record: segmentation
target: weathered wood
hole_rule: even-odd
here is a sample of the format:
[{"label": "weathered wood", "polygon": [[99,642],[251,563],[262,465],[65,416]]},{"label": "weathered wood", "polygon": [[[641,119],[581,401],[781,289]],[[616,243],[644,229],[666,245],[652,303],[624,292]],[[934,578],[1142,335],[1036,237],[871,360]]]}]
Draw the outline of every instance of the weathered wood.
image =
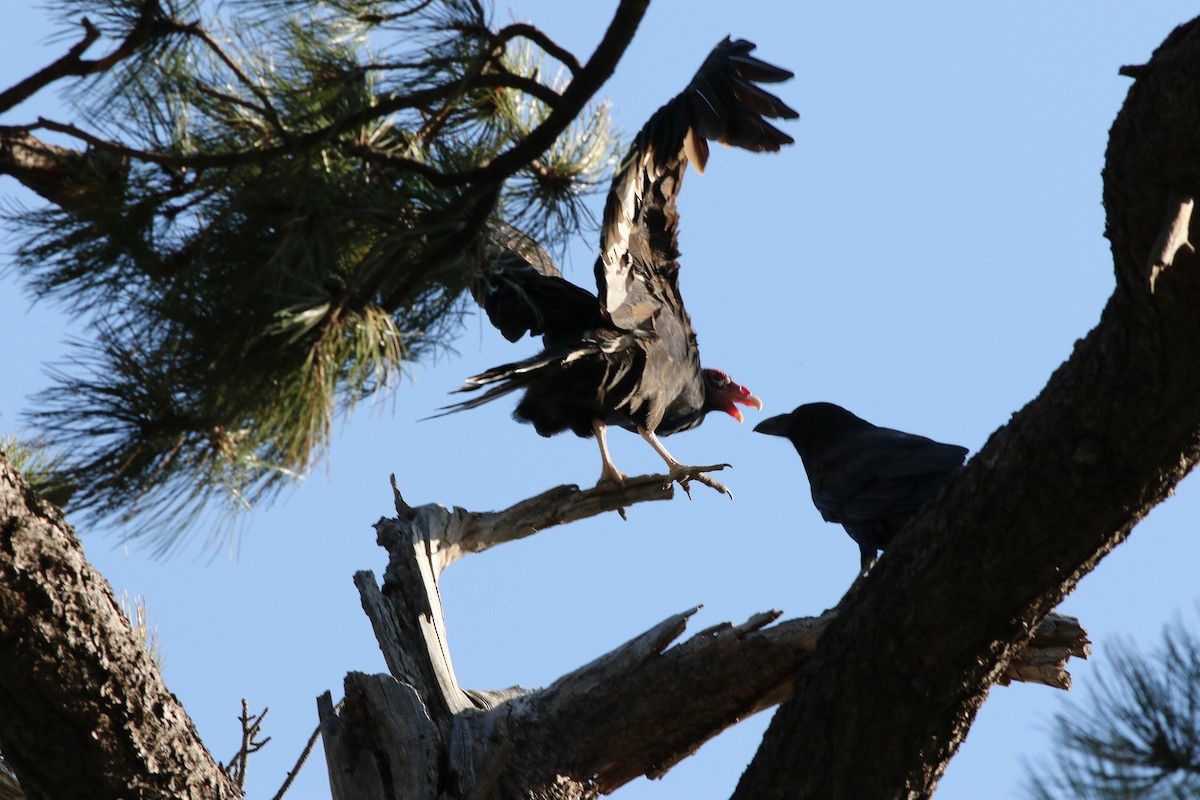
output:
[{"label": "weathered wood", "polygon": [[1041,622],[1028,645],[1020,650],[1006,666],[997,681],[1005,686],[1013,682],[1037,683],[1069,691],[1072,678],[1065,668],[1070,657],[1087,658],[1091,655],[1090,641],[1077,618],[1052,612]]},{"label": "weathered wood", "polygon": [[334,800],[356,800],[360,798],[403,798],[407,800],[436,800],[438,796],[439,761],[437,748],[438,732],[426,709],[413,689],[389,676],[349,673],[345,680],[345,695],[341,714],[336,713],[328,691],[318,699],[318,711]]},{"label": "weathered wood", "polygon": [[1147,267],[1149,290],[1154,293],[1159,274],[1172,266],[1177,254],[1181,252],[1186,255],[1194,255],[1195,249],[1189,241],[1190,223],[1194,205],[1194,199],[1190,194],[1174,198],[1171,202],[1160,236],[1153,249]]},{"label": "weathered wood", "polygon": [[[437,584],[439,569],[454,560],[437,555],[457,548],[455,557],[519,538],[547,526],[632,504],[630,497],[657,499],[663,488],[671,489],[665,475],[629,479],[624,490],[609,486],[583,492],[574,487],[558,487],[500,512],[449,511],[440,505],[408,506],[396,491],[398,517],[377,522],[378,541],[390,554],[382,590],[368,571],[354,578],[392,675],[347,678],[345,710],[338,716],[323,699],[321,709],[333,784],[347,797],[386,797],[379,791],[398,791],[385,778],[404,774],[417,781],[404,789],[416,798],[431,785],[442,786],[450,797],[591,799],[642,775],[659,776],[727,727],[790,696],[796,667],[817,649],[822,634],[840,612],[836,609],[815,618],[778,622],[780,611],[758,613],[742,624],[718,623],[673,646],[697,608],[672,616],[623,645],[539,690],[463,691],[454,676]],[[1008,667],[1005,677],[1066,688],[1070,680],[1063,667],[1070,656],[1087,657],[1087,637],[1075,619],[1055,616],[1042,624],[1032,642]]]},{"label": "weathered wood", "polygon": [[[542,530],[611,511],[624,513],[624,509],[640,502],[671,499],[674,495],[673,480],[670,475],[648,475],[626,479],[623,485],[605,483],[584,491],[575,485],[561,485],[496,512],[470,512],[459,507],[448,509],[437,503],[412,508],[404,500],[392,477],[392,484],[398,518],[419,529],[427,544],[430,566],[436,579],[444,568],[467,554],[481,552],[495,546],[530,536]],[[381,546],[389,547],[386,541],[380,541]]]}]

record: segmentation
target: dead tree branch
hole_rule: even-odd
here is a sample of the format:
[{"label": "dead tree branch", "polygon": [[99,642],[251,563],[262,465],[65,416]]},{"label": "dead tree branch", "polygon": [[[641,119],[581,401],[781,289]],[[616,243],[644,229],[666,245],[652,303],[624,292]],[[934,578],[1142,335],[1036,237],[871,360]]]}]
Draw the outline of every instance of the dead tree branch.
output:
[{"label": "dead tree branch", "polygon": [[[469,553],[481,552],[494,546],[526,537],[546,528],[571,522],[646,501],[671,499],[674,493],[671,476],[665,475],[649,475],[626,479],[624,486],[608,483],[584,490],[575,485],[561,485],[498,512],[470,512],[459,507],[449,509],[437,504],[412,508],[404,501],[392,475],[392,486],[398,515],[404,522],[417,526],[428,533],[432,569],[436,580],[445,567]],[[390,543],[381,540],[381,545],[390,550]]]},{"label": "dead tree branch", "polygon": [[[819,617],[778,622],[780,611],[762,612],[739,626],[721,622],[672,647],[696,608],[677,614],[607,654],[539,690],[463,691],[453,669],[438,587],[441,570],[458,558],[560,524],[647,500],[668,498],[672,491],[669,475],[629,479],[623,490],[611,485],[582,492],[575,486],[558,487],[499,512],[474,512],[435,505],[411,507],[396,493],[398,518],[377,523],[378,541],[390,554],[382,589],[369,571],[354,578],[391,675],[351,675],[346,678],[344,712],[333,713],[328,694],[319,703],[332,783],[341,796],[436,798],[449,781],[455,796],[594,798],[642,775],[659,776],[724,729],[790,696],[796,667],[817,650],[823,633],[840,612],[835,609]],[[1074,619],[1057,617],[1044,623],[1031,644],[1005,670],[1005,678],[1067,688],[1066,662],[1071,655],[1087,657],[1087,636]]]}]

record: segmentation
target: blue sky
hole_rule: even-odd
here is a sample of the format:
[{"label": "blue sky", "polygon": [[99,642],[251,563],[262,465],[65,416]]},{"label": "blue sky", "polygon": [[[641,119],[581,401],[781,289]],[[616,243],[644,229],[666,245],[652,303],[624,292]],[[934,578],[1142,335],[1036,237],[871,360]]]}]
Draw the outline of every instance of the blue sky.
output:
[{"label": "blue sky", "polygon": [[[1117,67],[1144,62],[1171,29],[1195,14],[1195,4],[1091,2],[972,4],[698,2],[655,0],[628,54],[603,92],[627,135],[686,83],[712,45],[727,33],[758,42],[760,56],[797,73],[779,92],[802,116],[785,127],[797,143],[775,157],[715,149],[706,176],[689,175],[682,199],[682,289],[699,334],[705,365],[723,368],[766,401],[742,426],[723,416],[667,441],[672,453],[690,463],[730,462],[734,503],[701,487],[686,497],[568,526],[464,560],[447,570],[442,586],[453,656],[463,686],[482,689],[546,684],[678,611],[704,604],[691,630],[776,607],[790,616],[812,616],[835,604],[856,573],[857,548],[813,509],[799,460],[783,441],[750,433],[755,421],[813,400],[833,400],[873,422],[976,448],[1034,395],[1096,321],[1114,283],[1099,193],[1106,134],[1129,85]],[[385,671],[350,578],[357,569],[384,570],[370,525],[391,511],[390,472],[412,504],[437,502],[481,510],[501,508],[559,483],[592,483],[600,472],[595,444],[568,436],[547,440],[510,420],[511,402],[421,423],[466,376],[533,351],[533,343],[510,345],[477,316],[466,319],[453,354],[414,368],[394,393],[341,423],[328,458],[305,482],[250,518],[238,546],[216,552],[196,545],[164,562],[121,540],[119,529],[82,530],[88,555],[116,588],[143,595],[160,628],[167,684],[187,708],[216,758],[227,761],[237,749],[239,698],[271,709],[264,728],[273,741],[250,765],[249,796],[271,796],[315,724],[315,697],[329,688],[337,698],[346,671]],[[1062,605],[1089,629],[1100,657],[1072,664],[1078,698],[1085,696],[1106,645],[1121,636],[1150,644],[1173,614],[1194,615],[1199,493],[1188,479]],[[992,800],[1016,796],[1025,759],[1042,752],[1062,692],[1021,685],[995,689],[940,787],[939,799]],[[10,276],[0,297],[0,335],[5,340],[0,429],[17,427],[33,393],[48,384],[42,365],[63,357],[62,337],[83,331],[51,304],[32,305]],[[770,716],[762,713],[715,740],[659,781],[638,780],[615,794],[621,800],[728,797]],[[497,6],[496,20],[529,19],[583,58],[598,41],[614,5],[540,2]],[[66,41],[45,42],[54,29],[48,11],[12,9],[1,35],[0,85],[8,86],[62,54]],[[619,431],[611,437],[614,460],[630,474],[659,470],[661,462],[641,440]],[[596,236],[577,241],[563,267],[568,277],[590,288]],[[297,799],[329,796],[319,752],[289,796]],[[14,110],[3,124],[57,113],[50,96]],[[5,180],[2,194],[28,198]]]}]

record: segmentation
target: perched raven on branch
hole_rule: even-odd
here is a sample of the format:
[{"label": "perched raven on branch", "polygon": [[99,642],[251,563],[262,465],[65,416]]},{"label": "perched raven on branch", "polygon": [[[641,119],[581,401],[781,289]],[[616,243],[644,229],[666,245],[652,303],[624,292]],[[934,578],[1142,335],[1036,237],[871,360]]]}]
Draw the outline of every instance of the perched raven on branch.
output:
[{"label": "perched raven on branch", "polygon": [[887,547],[895,535],[963,462],[968,448],[940,443],[921,436],[876,426],[833,403],[814,403],[798,406],[793,412],[764,420],[755,427],[756,432],[788,438],[799,454],[810,482],[813,501],[825,521],[840,523],[860,548],[862,572],[868,571],[875,562],[877,551]]},{"label": "perched raven on branch", "polygon": [[525,390],[513,417],[533,424],[540,435],[549,436],[568,430],[582,437],[596,436],[602,457],[602,480],[624,481],[608,452],[605,429],[612,424],[639,433],[665,461],[672,476],[684,484],[691,477],[728,493],[724,486],[673,458],[658,437],[698,426],[709,411],[720,410],[742,420],[737,404],[761,408],[761,400],[719,370],[701,368],[697,339],[679,291],[676,200],[688,163],[702,173],[708,160],[710,140],[756,152],[775,151],[794,140],[763,118],[796,118],[796,112],[754,82],[780,82],[793,74],[752,57],[753,43],[726,39],[714,48],[686,89],[653,114],[634,141],[611,184],[602,223],[600,251],[595,267],[598,296],[565,280],[546,252],[507,225],[493,225],[493,243],[498,254],[477,296],[495,326],[512,342],[527,333],[544,337],[544,349],[530,358],[498,366],[468,379],[459,392],[487,389],[482,394],[449,407],[446,413],[475,407],[509,393]]}]

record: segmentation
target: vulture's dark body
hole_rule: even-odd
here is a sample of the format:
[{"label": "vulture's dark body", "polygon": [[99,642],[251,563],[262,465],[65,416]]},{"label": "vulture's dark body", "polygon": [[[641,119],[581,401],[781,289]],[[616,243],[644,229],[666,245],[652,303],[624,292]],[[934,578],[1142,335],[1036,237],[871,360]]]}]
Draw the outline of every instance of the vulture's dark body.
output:
[{"label": "vulture's dark body", "polygon": [[[496,226],[493,239],[498,245],[485,282],[475,294],[496,327],[512,342],[527,333],[543,336],[544,349],[530,358],[496,367],[469,379],[460,391],[487,390],[449,409],[455,411],[476,406],[519,389],[525,392],[513,415],[547,437],[568,430],[586,438],[610,424],[641,432],[659,449],[656,437],[697,426],[709,410],[720,408],[740,417],[732,402],[762,406],[759,400],[717,370],[702,370],[696,336],[678,288],[677,197],[688,163],[702,172],[708,156],[708,139],[754,151],[775,151],[793,139],[767,123],[762,117],[796,117],[794,111],[752,82],[786,80],[791,73],[752,58],[753,43],[725,39],[712,51],[686,90],[657,111],[639,133],[622,162],[609,191],[601,227],[600,252],[595,265],[597,296],[566,281],[545,251],[506,226]],[[600,443],[607,471],[614,470]]]}]

